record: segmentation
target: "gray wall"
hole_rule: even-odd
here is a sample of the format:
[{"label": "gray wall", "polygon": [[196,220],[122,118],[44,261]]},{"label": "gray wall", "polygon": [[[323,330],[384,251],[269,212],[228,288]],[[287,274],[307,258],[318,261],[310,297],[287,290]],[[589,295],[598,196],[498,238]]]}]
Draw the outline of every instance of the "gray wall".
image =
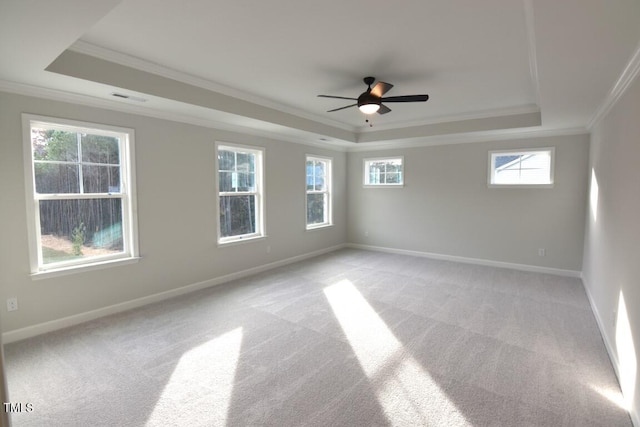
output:
[{"label": "gray wall", "polygon": [[[10,313],[0,309],[3,331],[9,331],[78,314],[166,291],[346,243],[346,153],[314,147],[94,108],[4,93],[0,93],[0,290],[2,303],[10,296],[18,297],[20,310]],[[23,112],[131,128],[135,129],[140,263],[33,281],[29,272],[21,118]],[[219,248],[216,243],[215,199],[216,181],[214,150],[216,140],[266,147],[266,226],[268,239]],[[334,226],[323,230],[305,231],[305,153],[333,157],[334,188]],[[271,245],[271,252],[267,253],[266,246]]]},{"label": "gray wall", "polygon": [[623,96],[608,114],[593,129],[591,142],[590,171],[592,175],[590,205],[585,235],[583,279],[606,342],[619,375],[623,392],[635,396],[630,408],[636,424],[640,425],[640,315],[640,196],[639,186],[640,179],[640,78],[636,77]]},{"label": "gray wall", "polygon": [[[348,219],[349,227],[348,238],[351,243],[445,255],[576,271],[581,270],[586,194],[588,151],[588,134],[494,142],[472,143],[368,152],[350,152],[348,158],[348,190],[349,196]],[[553,188],[487,188],[488,150],[542,147],[555,147],[555,184]],[[404,155],[405,160],[405,186],[401,188],[362,188],[363,158]],[[538,256],[538,248],[546,248],[546,257]]]}]

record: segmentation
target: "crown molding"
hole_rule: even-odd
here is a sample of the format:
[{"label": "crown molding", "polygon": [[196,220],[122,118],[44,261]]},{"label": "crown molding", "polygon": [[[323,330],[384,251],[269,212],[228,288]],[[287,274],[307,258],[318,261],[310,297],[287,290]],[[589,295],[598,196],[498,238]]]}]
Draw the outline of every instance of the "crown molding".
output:
[{"label": "crown molding", "polygon": [[105,48],[80,40],[78,40],[67,49],[71,51],[87,55],[107,61],[174,80],[210,91],[233,97],[251,103],[276,110],[351,132],[356,132],[357,128],[340,122],[304,112],[290,106],[274,102],[270,100],[199,77],[163,66],[143,59]]},{"label": "crown molding", "polygon": [[346,151],[346,147],[352,143],[331,140],[315,140],[316,136],[305,139],[298,136],[289,135],[271,130],[259,129],[213,120],[209,118],[200,118],[151,108],[146,105],[128,103],[124,101],[111,100],[58,90],[3,80],[0,80],[0,92],[12,93],[14,94],[76,104],[164,120],[188,124],[213,129],[238,133],[269,139],[342,151]]},{"label": "crown molding", "polygon": [[414,148],[447,145],[512,140],[518,140],[534,138],[580,135],[590,134],[588,130],[582,127],[554,129],[541,129],[537,127],[530,128],[521,128],[454,134],[438,135],[422,138],[418,138],[403,140],[358,143],[357,145],[348,147],[347,152],[377,151],[401,148]]},{"label": "crown molding", "polygon": [[640,72],[640,42],[620,76],[609,92],[604,100],[588,123],[587,128],[590,131],[606,116],[624,94],[628,88],[636,78]]},{"label": "crown molding", "polygon": [[392,125],[375,125],[373,128],[368,126],[359,128],[356,132],[361,135],[381,131],[401,129],[409,127],[418,127],[431,125],[469,120],[484,119],[533,113],[540,113],[540,108],[536,105],[531,104],[521,106],[498,109],[487,110],[476,112],[471,112],[453,115],[432,117],[427,119],[410,121],[397,122]]},{"label": "crown molding", "polygon": [[540,100],[541,98],[538,72],[537,49],[536,45],[535,24],[535,18],[533,4],[533,0],[523,0],[526,30],[527,35],[529,59],[530,71],[531,78],[534,89],[536,104],[540,106]]}]

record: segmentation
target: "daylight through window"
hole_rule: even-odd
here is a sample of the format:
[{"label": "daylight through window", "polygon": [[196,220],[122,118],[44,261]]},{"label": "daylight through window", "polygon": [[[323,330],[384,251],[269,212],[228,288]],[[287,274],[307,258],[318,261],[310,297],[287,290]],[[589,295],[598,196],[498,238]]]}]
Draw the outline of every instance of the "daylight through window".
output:
[{"label": "daylight through window", "polygon": [[394,158],[364,159],[364,186],[402,186],[404,182],[403,159],[402,157],[398,157]]},{"label": "daylight through window", "polygon": [[489,186],[515,186],[519,185],[550,186],[553,184],[553,168],[554,148],[546,148],[544,149],[513,151],[496,151],[490,152]]},{"label": "daylight through window", "polygon": [[306,161],[306,221],[307,229],[316,228],[331,225],[331,159],[309,156],[307,156]]},{"label": "daylight through window", "polygon": [[218,145],[217,151],[218,173],[219,219],[219,242],[224,243],[259,237],[263,236],[262,191],[262,165],[263,151],[259,149],[230,145]]},{"label": "daylight through window", "polygon": [[29,160],[27,169],[29,186],[28,211],[32,249],[32,273],[137,256],[134,210],[132,161],[133,151],[133,131],[100,125],[66,121],[57,121],[25,115],[25,131],[29,134],[26,152]]}]

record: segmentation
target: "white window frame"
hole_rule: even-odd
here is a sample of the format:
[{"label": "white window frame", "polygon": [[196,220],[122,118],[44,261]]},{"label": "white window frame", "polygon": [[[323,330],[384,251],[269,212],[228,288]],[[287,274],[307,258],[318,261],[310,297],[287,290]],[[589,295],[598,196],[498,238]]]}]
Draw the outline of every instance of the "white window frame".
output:
[{"label": "white window frame", "polygon": [[[333,195],[332,188],[332,158],[308,154],[305,157],[305,176],[304,180],[305,186],[305,209],[304,213],[306,230],[313,230],[328,227],[333,225],[332,218],[332,199]],[[307,185],[306,164],[310,161],[325,162],[325,190],[308,190]],[[308,224],[308,196],[311,194],[324,194],[324,217],[325,221],[321,223]]]},{"label": "white window frame", "polygon": [[[393,188],[401,188],[404,186],[405,168],[404,156],[386,156],[388,157],[365,158],[363,160],[363,186],[366,188],[378,188],[382,187]],[[396,159],[400,161],[402,168],[401,178],[399,183],[370,183],[370,167],[371,163],[384,161],[387,162],[396,161]]]},{"label": "white window frame", "polygon": [[[221,246],[237,243],[258,240],[266,237],[265,230],[265,213],[264,202],[265,198],[264,175],[265,149],[262,147],[223,142],[216,142],[215,158],[216,160],[216,204],[217,244]],[[222,150],[249,153],[256,155],[255,170],[255,180],[256,190],[253,192],[220,192],[220,185],[219,181],[220,177],[219,152]],[[251,195],[255,196],[255,232],[240,235],[221,237],[220,206],[220,200],[222,196],[242,196]]]},{"label": "white window frame", "polygon": [[[493,150],[488,152],[488,188],[552,188],[554,184],[555,152],[555,147],[544,147],[542,148],[521,149],[507,150]],[[505,183],[496,183],[495,178],[496,168],[494,167],[495,163],[495,158],[499,156],[507,156],[511,155],[516,156],[523,156],[537,154],[541,153],[548,153],[550,157],[549,176],[548,182],[541,183],[529,182]]]},{"label": "white window frame", "polygon": [[[135,262],[139,259],[137,209],[135,177],[135,159],[134,130],[129,128],[28,114],[22,114],[26,203],[27,230],[29,241],[30,269],[32,278],[37,279],[68,274]],[[79,133],[86,133],[120,138],[120,193],[105,193],[41,194],[36,192],[35,173],[31,135],[33,126]],[[44,264],[42,252],[39,203],[43,200],[64,200],[95,199],[97,198],[120,198],[122,205],[122,217],[123,251],[116,254],[97,256],[68,261]]]}]

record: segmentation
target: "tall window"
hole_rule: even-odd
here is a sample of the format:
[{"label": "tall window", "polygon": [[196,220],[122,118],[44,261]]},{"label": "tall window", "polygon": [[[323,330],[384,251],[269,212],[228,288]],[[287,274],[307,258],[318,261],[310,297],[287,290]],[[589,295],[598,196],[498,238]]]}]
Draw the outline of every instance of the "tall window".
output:
[{"label": "tall window", "polygon": [[553,183],[553,172],[554,148],[539,149],[510,151],[493,151],[489,153],[489,185],[494,187],[503,186],[545,186],[550,187]]},{"label": "tall window", "polygon": [[263,165],[263,149],[253,148],[233,145],[219,144],[217,147],[219,211],[219,243],[225,243],[264,236],[262,175]]},{"label": "tall window", "polygon": [[137,247],[133,163],[133,130],[108,126],[23,115],[25,131],[25,153],[28,197],[27,201],[33,273],[137,257]]},{"label": "tall window", "polygon": [[364,186],[390,186],[401,187],[404,182],[404,176],[403,165],[404,161],[403,157],[396,157],[392,158],[380,158],[364,159]]},{"label": "tall window", "polygon": [[309,156],[306,157],[306,219],[307,229],[316,228],[331,225],[331,159]]}]

